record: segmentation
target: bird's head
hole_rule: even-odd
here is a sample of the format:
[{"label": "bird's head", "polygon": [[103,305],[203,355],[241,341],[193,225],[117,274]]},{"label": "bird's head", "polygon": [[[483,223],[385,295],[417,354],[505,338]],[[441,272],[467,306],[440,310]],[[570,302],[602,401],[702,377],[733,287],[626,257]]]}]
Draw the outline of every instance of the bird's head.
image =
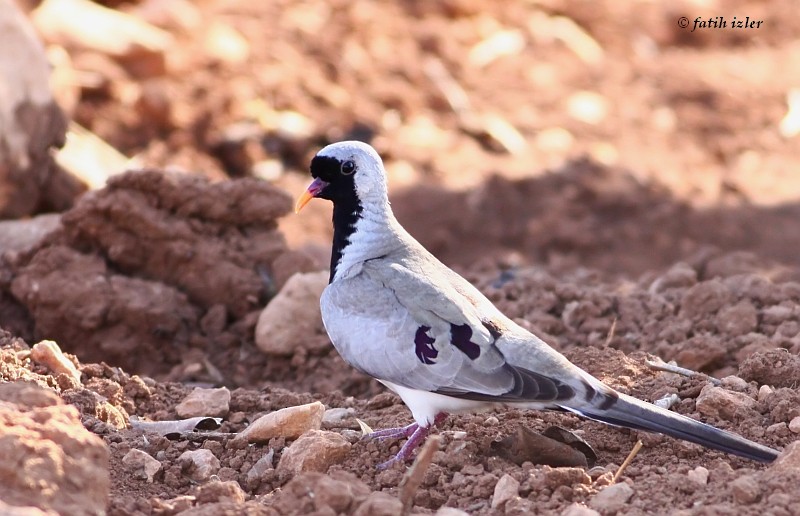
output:
[{"label": "bird's head", "polygon": [[386,202],[387,196],[386,176],[380,156],[370,145],[356,141],[345,141],[329,145],[320,150],[311,161],[310,172],[314,180],[296,202],[295,212],[299,212],[311,199],[316,197],[330,200],[335,203],[349,203],[358,204],[376,202],[381,203]]}]

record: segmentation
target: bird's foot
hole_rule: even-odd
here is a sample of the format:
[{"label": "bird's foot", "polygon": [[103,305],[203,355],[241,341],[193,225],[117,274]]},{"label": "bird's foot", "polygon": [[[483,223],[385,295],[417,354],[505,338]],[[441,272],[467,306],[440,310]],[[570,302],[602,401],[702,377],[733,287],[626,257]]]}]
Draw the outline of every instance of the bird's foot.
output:
[{"label": "bird's foot", "polygon": [[416,448],[424,442],[432,427],[441,423],[448,415],[444,413],[439,413],[436,416],[432,425],[425,427],[419,426],[416,422],[405,427],[388,429],[375,432],[368,434],[368,437],[376,437],[381,439],[409,437],[408,441],[404,444],[396,455],[391,459],[378,465],[377,470],[385,470],[397,463],[401,463],[410,458]]}]

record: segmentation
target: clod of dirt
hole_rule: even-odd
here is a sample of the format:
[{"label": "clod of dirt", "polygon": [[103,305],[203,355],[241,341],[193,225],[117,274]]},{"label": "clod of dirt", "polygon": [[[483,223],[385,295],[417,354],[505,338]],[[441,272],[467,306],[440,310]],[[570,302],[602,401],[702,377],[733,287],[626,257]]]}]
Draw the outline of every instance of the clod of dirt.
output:
[{"label": "clod of dirt", "polygon": [[293,275],[265,308],[259,317],[255,332],[255,342],[259,349],[268,355],[291,356],[298,351],[309,347],[309,336],[323,333],[319,303],[320,296],[328,283],[328,271],[301,273]]},{"label": "clod of dirt", "polygon": [[234,440],[235,443],[261,443],[266,442],[275,437],[282,437],[290,439],[296,439],[310,430],[319,430],[325,413],[324,405],[318,401],[308,404],[285,408],[265,415],[256,420],[248,427],[237,435]]},{"label": "clod of dirt", "polygon": [[175,407],[176,414],[182,418],[187,418],[203,416],[214,417],[224,417],[229,413],[231,396],[230,390],[225,387],[213,389],[195,388],[188,396]]},{"label": "clod of dirt", "polygon": [[696,403],[696,408],[698,412],[708,417],[726,420],[733,420],[737,417],[741,417],[751,414],[755,411],[757,401],[746,394],[727,390],[721,387],[717,387],[709,384],[704,387],[697,398]]},{"label": "clod of dirt", "polygon": [[795,388],[800,382],[800,356],[788,352],[784,349],[775,349],[768,351],[754,353],[739,366],[739,376],[744,379],[775,387],[786,387]]},{"label": "clod of dirt", "polygon": [[500,441],[491,443],[492,453],[520,465],[527,461],[535,464],[542,464],[557,467],[567,466],[588,467],[587,458],[583,453],[569,445],[535,432],[524,426],[520,426],[515,433],[507,436]]},{"label": "clod of dirt", "polygon": [[311,471],[324,472],[332,465],[342,461],[347,455],[351,447],[350,443],[338,433],[318,430],[309,430],[289,446],[283,453],[276,469],[279,475],[289,476]]},{"label": "clod of dirt", "polygon": [[51,392],[26,381],[0,384],[0,455],[4,458],[0,463],[0,499],[11,505],[28,506],[32,505],[64,514],[88,515],[105,513],[110,484],[108,465],[108,450],[100,439],[85,429],[75,408],[65,404]]}]

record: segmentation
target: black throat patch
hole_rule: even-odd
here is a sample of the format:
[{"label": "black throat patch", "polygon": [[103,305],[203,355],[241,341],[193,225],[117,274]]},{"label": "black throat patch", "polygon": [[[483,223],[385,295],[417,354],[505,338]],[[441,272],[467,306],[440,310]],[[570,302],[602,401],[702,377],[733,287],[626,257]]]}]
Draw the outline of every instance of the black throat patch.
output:
[{"label": "black throat patch", "polygon": [[334,231],[330,267],[329,284],[334,279],[338,264],[341,259],[345,249],[350,243],[350,239],[355,230],[355,225],[361,215],[363,208],[356,193],[354,177],[357,173],[346,175],[341,174],[341,162],[335,158],[324,156],[315,156],[312,160],[310,168],[311,174],[315,179],[319,178],[330,184],[320,192],[317,197],[330,200],[334,203],[332,220]]}]

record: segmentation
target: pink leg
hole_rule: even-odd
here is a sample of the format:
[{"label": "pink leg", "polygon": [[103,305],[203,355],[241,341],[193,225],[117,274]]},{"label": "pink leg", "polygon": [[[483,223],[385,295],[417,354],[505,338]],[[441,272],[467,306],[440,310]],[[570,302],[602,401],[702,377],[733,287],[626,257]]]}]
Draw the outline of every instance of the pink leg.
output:
[{"label": "pink leg", "polygon": [[415,423],[405,427],[388,429],[371,433],[367,437],[376,437],[381,439],[409,437],[408,441],[403,445],[395,457],[385,462],[378,465],[376,469],[383,470],[388,468],[396,463],[403,462],[410,458],[415,449],[423,442],[429,433],[431,428],[441,423],[448,415],[444,413],[439,413],[436,416],[432,425],[428,427],[421,427]]}]

